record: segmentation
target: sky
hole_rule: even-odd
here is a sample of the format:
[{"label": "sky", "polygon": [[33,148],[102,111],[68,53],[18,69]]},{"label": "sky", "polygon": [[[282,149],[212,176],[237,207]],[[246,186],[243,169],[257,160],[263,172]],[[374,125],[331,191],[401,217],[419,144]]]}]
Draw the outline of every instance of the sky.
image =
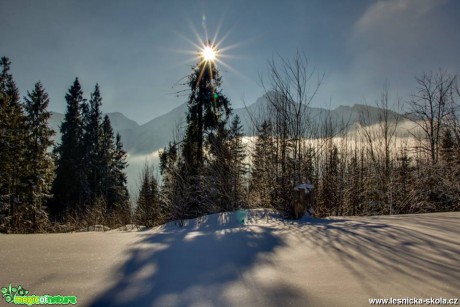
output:
[{"label": "sky", "polygon": [[268,64],[271,59],[292,59],[299,50],[307,57],[310,70],[316,75],[325,75],[320,89],[312,102],[313,106],[333,108],[339,105],[352,105],[356,103],[374,104],[386,83],[389,87],[391,101],[406,100],[416,89],[415,77],[425,72],[444,70],[454,74],[460,71],[460,0],[389,0],[381,1],[359,0],[350,1],[336,0],[287,0],[283,1],[253,0],[176,1],[124,0],[0,0],[0,56],[8,56],[12,62],[11,70],[23,97],[40,79],[50,96],[50,110],[64,113],[66,106],[64,96],[77,76],[88,99],[97,82],[101,87],[104,112],[120,112],[142,124],[186,102],[187,96],[177,94],[186,89],[183,84],[192,67],[198,60],[196,47],[205,36],[216,37],[221,51],[219,67],[223,78],[222,93],[229,97],[234,108],[255,102],[263,93],[260,79],[269,80]]}]

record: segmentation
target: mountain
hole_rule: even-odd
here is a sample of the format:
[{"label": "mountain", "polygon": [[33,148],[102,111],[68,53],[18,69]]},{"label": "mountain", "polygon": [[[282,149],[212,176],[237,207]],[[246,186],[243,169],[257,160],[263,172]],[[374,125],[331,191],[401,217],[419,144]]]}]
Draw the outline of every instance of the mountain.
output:
[{"label": "mountain", "polygon": [[[142,125],[139,124],[120,113],[108,113],[113,127],[115,131],[120,133],[122,137],[122,141],[126,150],[131,154],[138,155],[149,154],[157,150],[164,148],[169,142],[173,141],[174,137],[179,138],[184,131],[186,126],[186,119],[187,105],[184,103],[165,114],[155,118]],[[356,104],[352,106],[340,106],[332,110],[323,108],[305,107],[303,111],[309,114],[310,123],[314,126],[318,127],[322,127],[326,121],[336,126],[352,126],[358,123],[363,124],[360,120],[364,115],[366,119],[365,125],[371,125],[376,123],[380,120],[381,112],[380,108],[364,105]],[[234,108],[232,116],[237,115],[240,117],[246,135],[253,135],[253,122],[259,122],[268,117],[269,102],[264,95],[254,103],[246,107],[240,108]],[[52,117],[50,123],[52,128],[59,132],[59,126],[64,117],[61,113],[52,112]],[[394,119],[401,115],[391,111],[389,113],[390,119]],[[55,139],[60,140],[60,134],[57,134]]]},{"label": "mountain", "polygon": [[120,132],[124,145],[128,152],[135,153],[149,153],[167,146],[168,143],[173,140],[174,135],[177,130],[182,131],[185,129],[187,105],[184,103],[169,112],[150,121],[134,129],[128,130]]},{"label": "mountain", "polygon": [[120,131],[132,129],[139,127],[139,124],[135,121],[128,118],[121,113],[119,112],[115,112],[111,113],[107,113],[110,119],[111,124],[115,131]]},{"label": "mountain", "polygon": [[[121,131],[122,139],[127,151],[133,154],[148,154],[163,148],[177,136],[184,132],[186,125],[186,119],[187,105],[184,103],[171,111],[150,121],[145,124],[133,129]],[[360,118],[365,114],[367,125],[375,124],[380,120],[381,110],[376,107],[356,104],[352,106],[340,106],[333,110],[322,108],[305,107],[304,112],[309,114],[312,126],[322,127],[323,123],[327,121],[333,125],[340,126],[352,126],[360,122]],[[264,96],[259,98],[256,102],[246,107],[240,108],[234,108],[232,116],[237,115],[240,117],[246,135],[254,135],[253,122],[259,122],[267,117],[267,111],[269,104],[268,100]],[[391,111],[389,113],[390,119],[394,119],[401,115]]]},{"label": "mountain", "polygon": [[[121,113],[117,112],[112,113],[107,113],[110,119],[113,128],[115,133],[118,132],[122,135],[122,140],[124,143],[124,139],[123,135],[125,135],[127,131],[138,128],[139,124],[133,120],[128,118]],[[51,116],[49,122],[50,127],[56,132],[54,139],[56,143],[59,143],[61,139],[60,127],[64,119],[64,114],[52,111],[51,112]]]},{"label": "mountain", "polygon": [[[157,117],[142,125],[139,124],[120,113],[108,113],[110,119],[115,132],[119,132],[125,149],[128,153],[128,160],[129,164],[127,170],[130,193],[134,196],[137,190],[137,179],[146,161],[151,161],[158,162],[158,156],[156,151],[163,148],[176,137],[180,139],[186,127],[186,119],[187,105],[184,103],[165,114]],[[361,114],[369,115],[366,125],[371,125],[377,123],[381,114],[381,110],[375,107],[360,105],[354,105],[352,106],[340,106],[335,109],[331,110],[320,108],[305,107],[304,112],[308,112],[312,124],[321,126],[326,120],[334,125],[342,125],[344,122],[350,126],[359,126]],[[246,135],[253,135],[253,121],[259,122],[267,117],[269,103],[265,97],[260,97],[256,102],[244,108],[234,108],[233,115],[237,114],[240,118]],[[59,127],[64,119],[64,115],[53,111],[50,120],[50,125],[57,133],[55,136],[56,143],[60,142],[61,138]],[[390,112],[390,119],[400,115],[394,112]]]}]

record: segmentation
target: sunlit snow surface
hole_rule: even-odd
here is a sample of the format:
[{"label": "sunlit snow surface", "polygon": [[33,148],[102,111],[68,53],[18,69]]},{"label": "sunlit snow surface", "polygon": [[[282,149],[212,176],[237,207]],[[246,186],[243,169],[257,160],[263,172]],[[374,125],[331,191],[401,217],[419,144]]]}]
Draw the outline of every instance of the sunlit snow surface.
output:
[{"label": "sunlit snow surface", "polygon": [[120,231],[33,235],[0,235],[0,288],[10,283],[22,286],[34,294],[73,295],[78,296],[78,306],[361,306],[369,306],[368,298],[444,297],[458,299],[460,286],[460,212],[416,215],[318,219],[306,217],[299,221],[284,220],[263,210],[249,211],[242,224],[240,219],[242,212],[216,214],[188,221],[182,226],[175,222],[143,232]]}]

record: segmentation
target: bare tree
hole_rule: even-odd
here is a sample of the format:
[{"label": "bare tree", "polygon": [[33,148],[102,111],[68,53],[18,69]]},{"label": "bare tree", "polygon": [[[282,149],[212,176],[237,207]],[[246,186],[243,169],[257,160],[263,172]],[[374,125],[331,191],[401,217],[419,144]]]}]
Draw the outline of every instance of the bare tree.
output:
[{"label": "bare tree", "polygon": [[269,121],[272,125],[272,131],[276,148],[275,155],[275,168],[273,172],[277,179],[277,183],[275,187],[275,201],[279,209],[286,209],[290,202],[291,190],[295,184],[311,178],[306,178],[304,158],[311,148],[306,148],[305,139],[313,136],[312,122],[309,107],[319,88],[325,75],[318,75],[310,67],[305,54],[298,52],[292,60],[287,60],[281,57],[276,60],[272,59],[269,63],[270,74],[268,85],[261,80],[268,103]]},{"label": "bare tree", "polygon": [[438,162],[441,136],[448,119],[452,115],[453,93],[455,89],[456,79],[457,75],[452,75],[444,71],[439,71],[435,73],[425,73],[420,77],[416,77],[417,85],[417,92],[414,94],[409,102],[409,111],[406,115],[410,119],[422,130],[424,136],[414,135],[420,143],[423,150],[428,153],[432,166]]}]

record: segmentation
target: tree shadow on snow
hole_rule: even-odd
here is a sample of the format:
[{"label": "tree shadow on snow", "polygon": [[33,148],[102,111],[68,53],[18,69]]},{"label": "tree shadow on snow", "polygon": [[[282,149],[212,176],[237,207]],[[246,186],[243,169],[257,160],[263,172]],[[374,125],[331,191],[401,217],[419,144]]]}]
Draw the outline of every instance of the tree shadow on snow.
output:
[{"label": "tree shadow on snow", "polygon": [[[299,289],[276,278],[264,283],[251,281],[244,273],[260,265],[277,266],[275,251],[288,252],[292,248],[318,249],[332,257],[327,259],[343,266],[351,277],[362,285],[370,297],[385,294],[381,289],[385,286],[408,293],[435,296],[439,293],[456,297],[460,284],[460,243],[458,239],[458,218],[440,217],[425,215],[416,216],[325,219],[305,218],[299,221],[291,221],[272,217],[267,222],[262,214],[250,221],[251,227],[242,227],[232,219],[232,214],[220,214],[190,221],[183,228],[171,223],[156,231],[149,231],[141,234],[141,240],[130,249],[128,259],[113,277],[118,282],[90,306],[183,306],[198,305],[202,306],[257,305],[265,306],[298,305],[308,305],[307,288]],[[257,293],[244,301],[244,296],[251,291],[260,293],[265,299],[257,300]],[[429,293],[420,293],[421,287],[433,291]],[[305,279],[317,278],[305,272]],[[246,292],[240,285],[247,286]]]},{"label": "tree shadow on snow", "polygon": [[[308,241],[315,247],[331,255],[353,275],[368,291],[370,295],[380,293],[382,285],[397,284],[397,288],[406,293],[419,293],[423,295],[435,296],[439,293],[457,298],[460,287],[460,242],[458,216],[417,215],[383,216],[360,218],[341,218],[325,219],[305,218],[301,221],[276,220],[283,232],[304,241]],[[433,291],[429,293],[421,292],[420,285]]]},{"label": "tree shadow on snow", "polygon": [[[141,233],[141,240],[133,246],[126,261],[113,276],[117,283],[93,302],[90,306],[179,306],[202,305],[225,306],[238,304],[234,300],[235,296],[231,291],[244,291],[244,289],[231,288],[235,283],[242,280],[245,272],[257,264],[269,262],[270,256],[276,248],[283,246],[282,240],[272,233],[271,229],[257,226],[245,227],[232,220],[230,215],[220,214],[193,220],[182,228],[171,222],[158,230]],[[281,284],[274,284],[265,290],[270,296],[268,300],[279,304],[288,299],[300,298],[303,294],[294,288]]]}]

